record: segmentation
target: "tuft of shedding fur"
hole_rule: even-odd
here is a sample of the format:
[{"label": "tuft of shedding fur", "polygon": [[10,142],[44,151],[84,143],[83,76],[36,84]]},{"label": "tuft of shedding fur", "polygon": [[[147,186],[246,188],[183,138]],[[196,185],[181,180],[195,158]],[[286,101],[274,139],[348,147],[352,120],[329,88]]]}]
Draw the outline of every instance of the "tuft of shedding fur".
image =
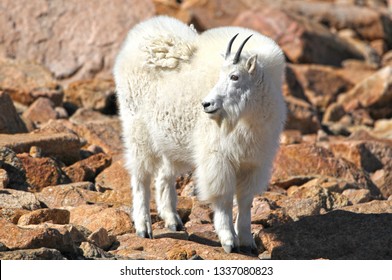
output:
[{"label": "tuft of shedding fur", "polygon": [[180,63],[189,62],[191,57],[195,51],[195,45],[193,44],[185,43],[180,40],[182,39],[172,35],[159,36],[148,38],[145,45],[140,48],[147,53],[147,57],[145,62],[147,66],[154,68],[162,68],[173,69],[177,67]]},{"label": "tuft of shedding fur", "polygon": [[[133,196],[133,218],[138,235],[152,237],[149,203],[151,194],[149,185],[155,179],[155,197],[159,213],[168,228],[175,230],[182,228],[182,222],[176,211],[177,196],[174,188],[175,176],[194,168],[199,199],[210,203],[214,211],[214,225],[224,249],[229,252],[239,247],[249,250],[255,247],[250,228],[250,210],[254,194],[265,191],[270,177],[272,162],[278,147],[279,136],[283,128],[286,112],[281,90],[285,64],[281,49],[270,39],[252,30],[238,27],[215,28],[198,35],[193,28],[167,16],[159,16],[141,23],[131,30],[115,62],[114,73],[122,123],[126,163],[131,176]],[[251,34],[254,34],[244,47],[239,62],[234,65],[232,59],[241,42]],[[228,42],[238,32],[238,37],[232,47],[233,53],[226,60],[223,56]],[[239,213],[234,226],[232,210],[234,195],[237,199]]]}]

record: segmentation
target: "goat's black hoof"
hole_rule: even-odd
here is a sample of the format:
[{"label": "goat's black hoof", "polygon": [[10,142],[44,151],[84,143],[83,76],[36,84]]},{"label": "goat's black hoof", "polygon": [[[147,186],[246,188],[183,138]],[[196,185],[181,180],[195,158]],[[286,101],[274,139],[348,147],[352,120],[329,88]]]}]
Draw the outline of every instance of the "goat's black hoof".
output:
[{"label": "goat's black hoof", "polygon": [[240,252],[250,255],[257,255],[257,248],[253,246],[240,246],[239,251],[240,249]]},{"label": "goat's black hoof", "polygon": [[222,245],[222,247],[226,253],[231,253],[238,252],[238,247],[231,245]]},{"label": "goat's black hoof", "polygon": [[171,223],[166,226],[170,231],[183,231],[184,229],[183,223],[182,222],[179,216],[177,214],[175,221],[176,222]]},{"label": "goat's black hoof", "polygon": [[137,231],[136,233],[139,237],[152,239],[153,237],[152,233],[151,232],[143,231]]},{"label": "goat's black hoof", "polygon": [[180,231],[184,230],[184,228],[182,224],[171,224],[173,225],[168,225],[167,228],[171,231]]}]

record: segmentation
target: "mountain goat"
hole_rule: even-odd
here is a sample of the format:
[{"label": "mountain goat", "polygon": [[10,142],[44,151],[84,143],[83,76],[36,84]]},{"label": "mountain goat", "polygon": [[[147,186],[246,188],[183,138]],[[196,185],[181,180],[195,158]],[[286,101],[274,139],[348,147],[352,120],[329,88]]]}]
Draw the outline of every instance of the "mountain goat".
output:
[{"label": "mountain goat", "polygon": [[[195,168],[195,177],[199,199],[210,203],[214,211],[214,226],[224,250],[229,253],[239,248],[248,252],[256,247],[251,233],[251,206],[254,195],[266,190],[270,175],[272,162],[278,147],[279,137],[284,125],[286,110],[281,91],[285,62],[281,49],[270,39],[252,30],[238,27],[226,27],[211,29],[199,35],[194,29],[174,19],[164,16],[159,16],[136,25],[130,32],[115,62],[114,73],[122,123],[126,162],[131,178],[133,201],[133,219],[138,236],[152,238],[152,232],[149,201],[151,179],[155,178],[155,196],[158,212],[170,230],[180,230],[183,226],[176,209],[177,199],[174,183],[177,175]],[[237,196],[238,216],[233,226],[233,196]]]}]

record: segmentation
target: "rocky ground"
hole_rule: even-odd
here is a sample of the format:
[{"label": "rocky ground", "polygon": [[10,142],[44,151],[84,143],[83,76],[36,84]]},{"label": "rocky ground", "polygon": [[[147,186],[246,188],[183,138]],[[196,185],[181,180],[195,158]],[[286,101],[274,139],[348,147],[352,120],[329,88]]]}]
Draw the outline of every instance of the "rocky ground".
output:
[{"label": "rocky ground", "polygon": [[[390,1],[317,1],[266,1],[260,0],[224,1],[213,0],[165,1],[100,1],[101,6],[89,7],[95,1],[67,1],[62,5],[46,0],[28,1],[28,5],[19,5],[11,0],[4,0],[0,8],[0,259],[333,259],[392,259],[392,15]],[[178,194],[178,210],[187,230],[179,232],[165,230],[152,201],[154,240],[137,238],[130,216],[132,207],[129,177],[123,166],[120,122],[117,116],[113,81],[109,75],[113,59],[128,28],[137,22],[156,14],[168,14],[194,24],[199,31],[222,25],[238,25],[252,28],[275,39],[284,50],[288,63],[286,80],[283,89],[289,112],[286,128],[281,138],[281,148],[275,160],[272,178],[267,192],[254,198],[252,209],[252,228],[260,254],[250,255],[238,253],[226,254],[220,246],[212,224],[212,213],[208,205],[201,204],[193,195],[195,186],[190,173],[179,176],[176,183]],[[123,9],[127,4],[134,9]]]}]

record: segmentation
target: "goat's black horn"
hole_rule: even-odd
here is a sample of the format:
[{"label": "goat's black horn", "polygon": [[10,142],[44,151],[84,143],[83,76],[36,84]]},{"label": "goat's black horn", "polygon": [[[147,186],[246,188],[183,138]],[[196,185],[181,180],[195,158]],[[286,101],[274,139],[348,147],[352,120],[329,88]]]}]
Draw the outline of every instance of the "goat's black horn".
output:
[{"label": "goat's black horn", "polygon": [[226,59],[230,56],[232,45],[234,41],[239,34],[238,33],[229,41],[225,56],[225,60]]},{"label": "goat's black horn", "polygon": [[254,34],[250,35],[250,36],[246,38],[237,51],[233,60],[233,64],[235,64],[239,62],[240,57],[242,50],[246,43],[253,35]]}]

